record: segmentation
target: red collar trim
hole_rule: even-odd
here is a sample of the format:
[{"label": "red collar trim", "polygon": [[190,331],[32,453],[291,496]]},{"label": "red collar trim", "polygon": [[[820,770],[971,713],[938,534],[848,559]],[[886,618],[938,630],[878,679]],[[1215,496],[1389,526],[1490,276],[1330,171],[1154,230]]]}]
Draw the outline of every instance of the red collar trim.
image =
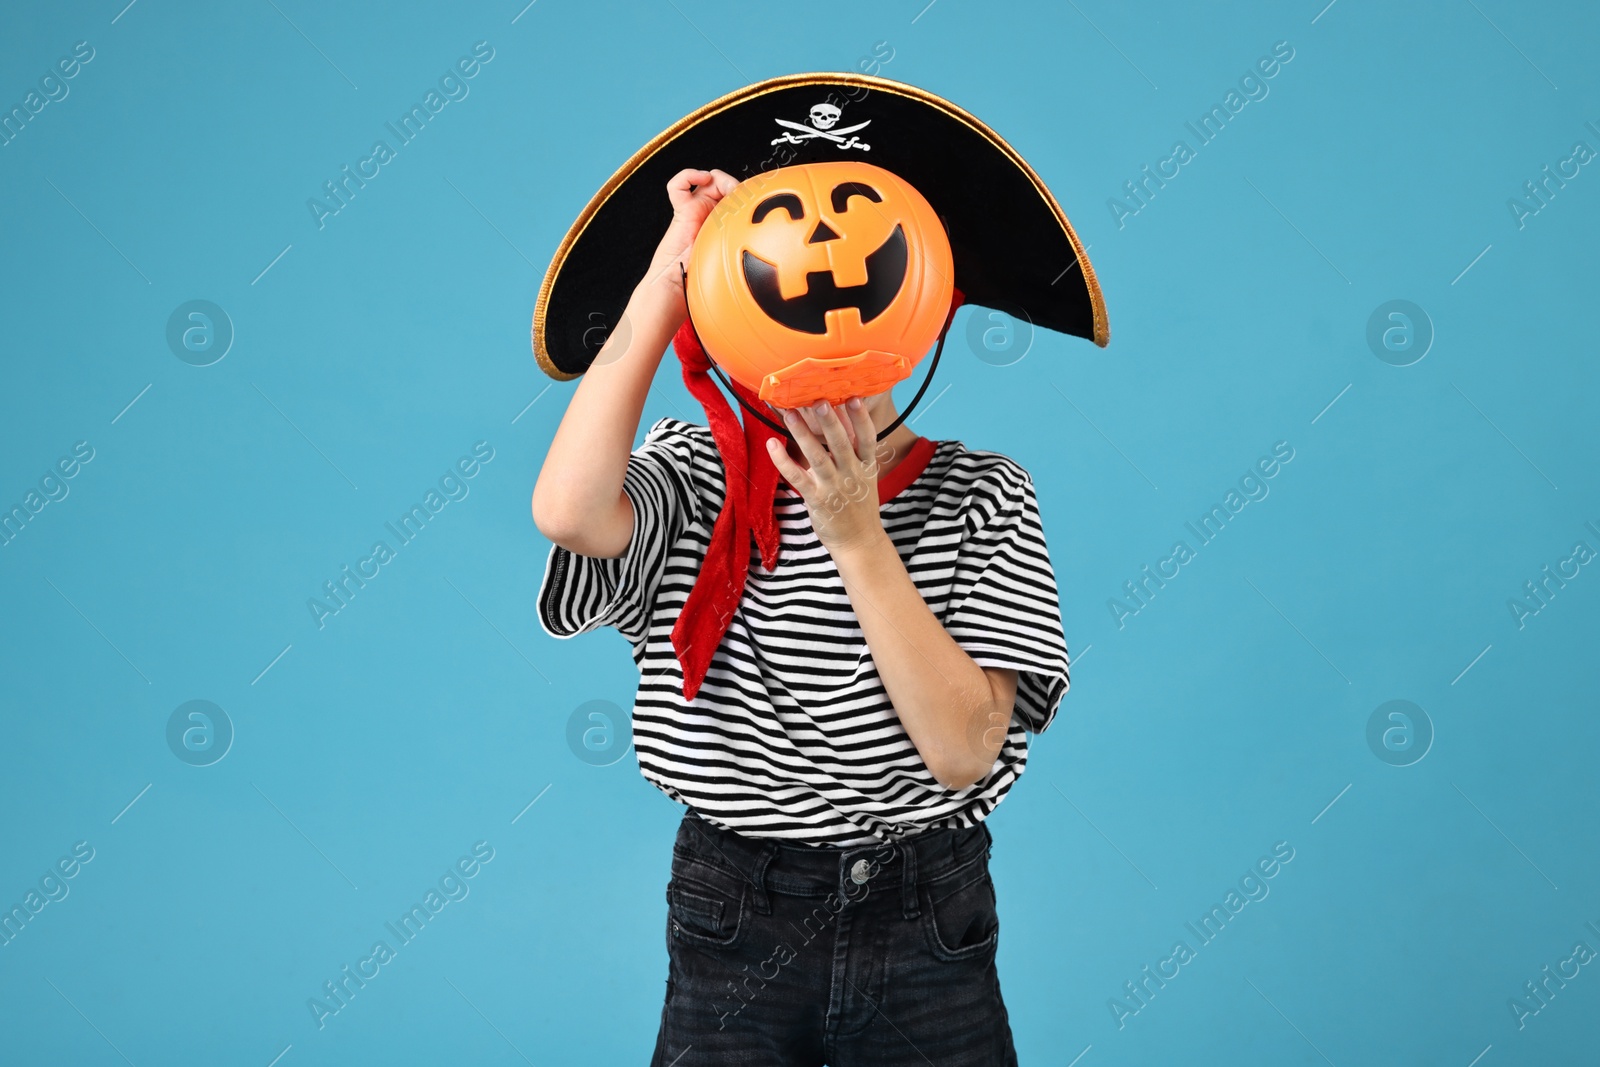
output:
[{"label": "red collar trim", "polygon": [[[880,506],[895,498],[921,474],[937,450],[938,442],[919,436],[912,444],[903,458],[888,474],[880,478],[877,483],[878,499]],[[778,486],[796,492],[781,472],[778,476]]]},{"label": "red collar trim", "polygon": [[877,482],[878,497],[880,506],[890,501],[914,481],[923,471],[936,450],[938,442],[919,436],[899,463]]}]

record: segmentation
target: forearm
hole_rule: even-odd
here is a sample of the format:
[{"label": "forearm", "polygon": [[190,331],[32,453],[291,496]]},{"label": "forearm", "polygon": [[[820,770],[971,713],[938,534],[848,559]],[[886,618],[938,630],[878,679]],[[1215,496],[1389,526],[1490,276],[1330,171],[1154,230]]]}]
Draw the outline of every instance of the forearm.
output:
[{"label": "forearm", "polygon": [[579,382],[549,448],[536,483],[533,498],[534,519],[548,534],[603,527],[617,514],[624,477],[648,392],[667,345],[683,317],[681,291],[649,275],[634,289],[623,316]]},{"label": "forearm", "polygon": [[835,560],[888,696],[905,729],[933,776],[949,789],[965,788],[988,772],[997,753],[989,751],[990,721],[998,707],[988,675],[956,642],[928,606],[912,580],[886,532],[836,554]]},{"label": "forearm", "polygon": [[581,378],[549,448],[535,486],[532,503],[533,519],[542,534],[573,552],[587,556],[616,557],[624,553],[632,538],[633,504],[622,491],[645,400],[667,345],[686,315],[681,277],[682,264],[703,222],[720,199],[737,187],[737,180],[723,171],[685,168],[665,183],[673,215],[642,279],[635,287],[619,321]]}]

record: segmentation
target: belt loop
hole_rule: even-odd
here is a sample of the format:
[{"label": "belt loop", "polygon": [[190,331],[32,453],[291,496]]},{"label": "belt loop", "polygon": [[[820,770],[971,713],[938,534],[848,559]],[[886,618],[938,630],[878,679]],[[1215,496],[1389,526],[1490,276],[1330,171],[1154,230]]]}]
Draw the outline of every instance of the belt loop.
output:
[{"label": "belt loop", "polygon": [[765,884],[765,870],[776,855],[778,846],[770,842],[763,845],[752,871],[753,899],[754,907],[759,914],[770,915],[772,910]]},{"label": "belt loop", "polygon": [[902,857],[902,866],[903,914],[906,919],[915,919],[919,914],[916,885],[916,845],[914,840],[908,841],[903,839],[899,844]]}]

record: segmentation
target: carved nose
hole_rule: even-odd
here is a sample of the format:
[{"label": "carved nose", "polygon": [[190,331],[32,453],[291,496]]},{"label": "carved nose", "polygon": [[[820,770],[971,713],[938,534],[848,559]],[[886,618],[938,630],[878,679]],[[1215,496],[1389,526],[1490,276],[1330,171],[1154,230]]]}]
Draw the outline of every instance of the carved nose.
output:
[{"label": "carved nose", "polygon": [[836,239],[840,237],[824,220],[820,220],[808,239],[808,243],[820,243]]}]

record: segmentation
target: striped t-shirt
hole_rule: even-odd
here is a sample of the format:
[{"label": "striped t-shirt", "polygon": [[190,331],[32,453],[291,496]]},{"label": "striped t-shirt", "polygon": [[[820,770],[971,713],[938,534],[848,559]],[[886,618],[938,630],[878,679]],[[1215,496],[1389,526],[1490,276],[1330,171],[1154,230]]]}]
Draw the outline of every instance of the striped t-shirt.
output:
[{"label": "striped t-shirt", "polygon": [[878,480],[881,521],[929,608],[977,665],[1019,670],[1015,715],[990,773],[965,789],[950,791],[932,777],[887,696],[837,567],[815,534],[803,499],[780,477],[773,507],[781,539],[777,568],[768,574],[753,543],[743,596],[694,699],[687,700],[670,633],[700,569],[725,495],[724,466],[708,427],[662,417],[630,456],[623,484],[636,513],[630,544],[620,558],[583,557],[553,544],[539,595],[540,626],[559,639],[610,624],[628,639],[641,676],[633,712],[633,738],[642,775],[714,824],[749,836],[805,845],[864,845],[938,828],[974,826],[994,809],[1026,767],[1029,733],[1047,729],[1070,682],[1056,586],[1030,474],[1004,454],[966,449],[960,441],[918,439],[906,457]]}]

